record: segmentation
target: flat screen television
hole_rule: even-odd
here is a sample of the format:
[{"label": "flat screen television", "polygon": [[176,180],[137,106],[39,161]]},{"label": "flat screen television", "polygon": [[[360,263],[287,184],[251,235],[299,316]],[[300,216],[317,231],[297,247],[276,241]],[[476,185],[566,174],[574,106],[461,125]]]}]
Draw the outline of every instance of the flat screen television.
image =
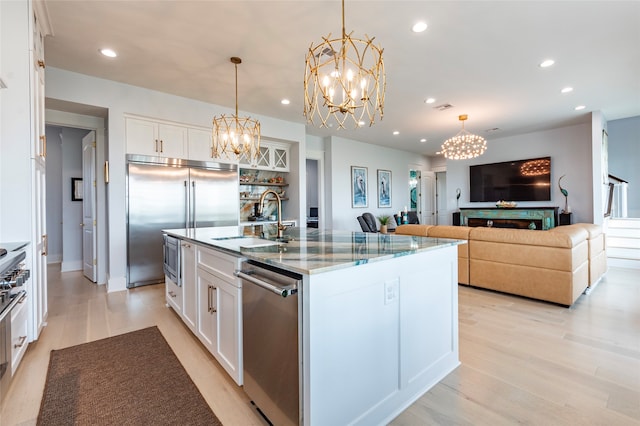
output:
[{"label": "flat screen television", "polygon": [[470,202],[520,201],[551,201],[551,157],[538,158],[470,166]]}]

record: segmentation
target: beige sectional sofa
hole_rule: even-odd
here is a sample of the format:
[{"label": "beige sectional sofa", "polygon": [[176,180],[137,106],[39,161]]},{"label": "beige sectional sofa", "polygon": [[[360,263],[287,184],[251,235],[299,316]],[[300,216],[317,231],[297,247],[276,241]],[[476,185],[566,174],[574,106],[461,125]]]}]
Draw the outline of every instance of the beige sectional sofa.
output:
[{"label": "beige sectional sofa", "polygon": [[598,225],[586,224],[577,224],[557,227],[547,231],[499,228],[419,225],[400,225],[396,230],[396,234],[416,235],[443,238],[465,239],[469,243],[458,246],[458,269],[459,283],[523,296],[570,306],[591,285],[595,284],[606,271],[606,254],[604,250],[604,235]]}]

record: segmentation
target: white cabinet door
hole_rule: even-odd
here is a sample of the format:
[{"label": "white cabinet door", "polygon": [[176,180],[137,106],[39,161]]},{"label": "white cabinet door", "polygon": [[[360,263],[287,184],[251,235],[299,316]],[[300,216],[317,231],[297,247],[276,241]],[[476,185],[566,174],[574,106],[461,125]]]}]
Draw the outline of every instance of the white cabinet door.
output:
[{"label": "white cabinet door", "polygon": [[273,146],[271,149],[271,162],[272,170],[279,171],[287,172],[290,170],[289,161],[289,146]]},{"label": "white cabinet door", "polygon": [[130,118],[126,118],[125,123],[125,136],[127,153],[132,154],[149,155],[154,156],[158,155],[158,144],[157,127],[156,123],[149,121]]},{"label": "white cabinet door", "polygon": [[242,384],[241,377],[241,337],[240,326],[241,302],[240,289],[216,275],[198,268],[199,297],[198,336],[203,343],[227,372],[238,384]]},{"label": "white cabinet door", "polygon": [[211,132],[203,130],[188,128],[188,158],[192,160],[203,161],[210,161],[212,157],[212,151]]},{"label": "white cabinet door", "polygon": [[237,383],[241,385],[241,362],[240,364],[241,343],[240,322],[241,302],[240,289],[223,280],[219,280],[216,294],[217,300],[216,302],[218,319],[217,322],[217,337],[218,337],[215,356],[221,364]]},{"label": "white cabinet door", "polygon": [[185,127],[171,125],[160,123],[158,125],[159,151],[158,155],[169,158],[181,158],[179,159],[187,158],[187,128]]},{"label": "white cabinet door", "polygon": [[242,156],[239,161],[240,167],[249,168],[254,168],[260,170],[278,171],[289,172],[290,168],[289,163],[290,163],[289,158],[290,147],[286,144],[271,142],[261,142],[259,152],[257,158],[248,159],[246,156]]},{"label": "white cabinet door", "polygon": [[216,290],[216,277],[208,272],[198,268],[196,274],[196,278],[198,298],[198,309],[196,335],[212,354],[216,354],[217,328],[217,319],[216,312],[217,310],[215,294]]},{"label": "white cabinet door", "polygon": [[183,302],[182,318],[191,331],[195,333],[197,320],[198,306],[196,279],[195,248],[191,243],[182,241],[181,246],[181,268],[182,280]]},{"label": "white cabinet door", "polygon": [[172,158],[187,158],[187,128],[153,121],[127,117],[125,120],[125,136],[127,153]]}]

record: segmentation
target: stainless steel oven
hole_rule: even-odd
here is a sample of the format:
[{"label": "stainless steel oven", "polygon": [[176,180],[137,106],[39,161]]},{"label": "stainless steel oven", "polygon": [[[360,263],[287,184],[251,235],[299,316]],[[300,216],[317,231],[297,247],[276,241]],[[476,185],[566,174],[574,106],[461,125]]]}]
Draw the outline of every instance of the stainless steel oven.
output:
[{"label": "stainless steel oven", "polygon": [[11,343],[12,339],[11,332],[11,314],[13,309],[26,292],[22,288],[30,276],[30,272],[26,267],[25,262],[26,254],[23,248],[26,244],[2,244],[2,250],[0,252],[0,403],[1,403],[9,387],[12,373],[11,368],[11,361],[12,352]]}]

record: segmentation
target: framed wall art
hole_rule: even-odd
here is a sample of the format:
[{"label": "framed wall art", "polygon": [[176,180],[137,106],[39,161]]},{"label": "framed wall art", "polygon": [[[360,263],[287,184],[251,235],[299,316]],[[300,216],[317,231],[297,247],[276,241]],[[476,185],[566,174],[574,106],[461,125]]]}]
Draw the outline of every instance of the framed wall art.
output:
[{"label": "framed wall art", "polygon": [[368,207],[367,186],[368,185],[367,178],[367,168],[365,167],[352,166],[351,170],[352,206],[354,208],[359,208]]},{"label": "framed wall art", "polygon": [[391,171],[387,170],[382,170],[378,169],[377,172],[378,203],[378,208],[390,208],[392,203],[391,200]]},{"label": "framed wall art", "polygon": [[83,199],[83,182],[82,178],[71,178],[71,200],[74,201],[82,201]]}]

